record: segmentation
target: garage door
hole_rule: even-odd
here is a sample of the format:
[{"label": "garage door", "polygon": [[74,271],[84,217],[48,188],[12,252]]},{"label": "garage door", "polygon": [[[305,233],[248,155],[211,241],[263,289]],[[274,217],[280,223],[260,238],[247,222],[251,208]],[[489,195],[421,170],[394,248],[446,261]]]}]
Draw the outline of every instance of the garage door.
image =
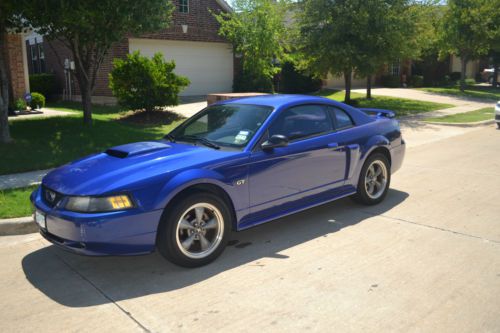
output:
[{"label": "garage door", "polygon": [[130,52],[139,51],[144,55],[151,57],[157,52],[162,52],[166,60],[174,60],[176,64],[175,73],[188,77],[192,83],[180,95],[205,95],[210,93],[223,92],[231,92],[233,80],[233,58],[231,45],[223,43],[214,43],[147,39],[129,39],[129,48]]}]

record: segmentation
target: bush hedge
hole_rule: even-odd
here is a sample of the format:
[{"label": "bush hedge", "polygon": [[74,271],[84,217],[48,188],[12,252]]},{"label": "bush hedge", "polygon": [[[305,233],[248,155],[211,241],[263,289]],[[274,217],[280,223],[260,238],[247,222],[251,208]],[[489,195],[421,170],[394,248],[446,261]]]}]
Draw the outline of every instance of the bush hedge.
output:
[{"label": "bush hedge", "polygon": [[27,106],[27,105],[24,99],[20,98],[16,99],[13,106],[15,111],[25,111]]},{"label": "bush hedge", "polygon": [[465,84],[468,85],[474,85],[476,84],[476,80],[471,78],[467,78],[466,80],[465,78]]},{"label": "bush hedge", "polygon": [[308,75],[301,72],[296,69],[293,63],[289,62],[285,62],[282,66],[280,79],[279,84],[279,91],[286,93],[308,93],[317,91],[321,89],[322,83],[321,79],[314,78],[312,75]]},{"label": "bush hedge", "polygon": [[385,87],[393,88],[397,88],[401,86],[400,76],[386,75],[385,75],[381,77],[381,84]]},{"label": "bush hedge", "polygon": [[459,72],[451,72],[449,76],[451,81],[456,81],[460,80],[461,76],[461,73]]},{"label": "bush hedge", "polygon": [[31,96],[32,98],[30,104],[31,109],[35,109],[42,108],[45,106],[45,101],[46,101],[45,97],[41,93],[33,92],[32,91]]},{"label": "bush hedge", "polygon": [[142,55],[137,51],[130,54],[128,54],[126,59],[115,58],[113,62],[113,69],[109,75],[109,85],[115,97],[117,98],[120,105],[133,110],[145,110],[149,112],[154,110],[158,107],[179,105],[179,93],[191,83],[186,77],[180,76],[175,74],[175,61],[166,61],[161,53],[155,53],[152,59]]},{"label": "bush hedge", "polygon": [[424,77],[420,75],[414,75],[409,78],[409,82],[408,82],[411,87],[423,87],[424,85]]},{"label": "bush hedge", "polygon": [[37,92],[50,99],[51,98],[58,94],[58,87],[56,78],[54,74],[41,73],[43,74],[33,74],[29,76],[30,88],[31,91]]},{"label": "bush hedge", "polygon": [[265,76],[260,76],[243,70],[238,73],[234,79],[233,86],[233,92],[258,92],[273,93],[273,83],[271,79]]}]

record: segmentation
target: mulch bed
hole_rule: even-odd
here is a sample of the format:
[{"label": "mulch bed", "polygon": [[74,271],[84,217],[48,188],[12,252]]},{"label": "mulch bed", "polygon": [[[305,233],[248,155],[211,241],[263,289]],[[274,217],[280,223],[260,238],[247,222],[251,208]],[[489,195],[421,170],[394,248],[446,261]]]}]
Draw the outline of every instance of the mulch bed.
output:
[{"label": "mulch bed", "polygon": [[177,113],[171,111],[161,110],[156,110],[151,112],[142,111],[128,112],[122,115],[118,120],[119,121],[127,123],[143,125],[144,126],[163,125],[167,125],[175,121],[185,119]]}]

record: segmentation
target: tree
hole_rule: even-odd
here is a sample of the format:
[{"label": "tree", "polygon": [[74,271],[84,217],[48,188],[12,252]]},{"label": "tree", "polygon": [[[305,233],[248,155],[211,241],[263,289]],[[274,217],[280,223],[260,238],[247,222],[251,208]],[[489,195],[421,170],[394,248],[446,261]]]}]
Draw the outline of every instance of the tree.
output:
[{"label": "tree", "polygon": [[364,12],[366,19],[361,23],[366,24],[360,28],[364,31],[362,36],[363,40],[360,52],[366,55],[366,59],[358,64],[357,73],[367,78],[367,98],[371,98],[371,77],[385,64],[405,59],[418,59],[425,52],[432,48],[435,42],[435,25],[440,13],[436,0],[430,0],[414,2],[400,1],[380,1],[365,1]]},{"label": "tree", "polygon": [[61,0],[47,0],[43,1],[21,0],[25,19],[40,33],[50,40],[57,40],[69,49],[75,62],[75,73],[82,97],[82,103],[84,115],[84,124],[92,124],[91,101],[99,68],[113,43],[121,41],[128,34],[138,34],[155,31],[168,25],[173,7],[171,0],[89,0],[83,1]]},{"label": "tree", "polygon": [[11,141],[8,120],[9,94],[9,82],[7,74],[7,66],[4,51],[6,48],[6,42],[5,38],[8,31],[18,26],[13,18],[16,14],[16,6],[14,1],[6,0],[2,0],[0,3],[0,143],[7,143]]},{"label": "tree", "polygon": [[414,53],[417,47],[417,41],[413,36],[416,30],[416,23],[410,10],[412,2],[404,0],[306,0],[301,3],[301,7],[297,14],[299,33],[299,52],[302,53],[303,65],[311,68],[321,75],[331,74],[344,76],[345,84],[345,102],[350,104],[351,79],[353,72],[369,78],[385,63],[398,60],[402,57]]},{"label": "tree", "polygon": [[[279,72],[279,68],[275,64],[284,60],[286,44],[285,39],[286,35],[285,22],[286,4],[284,1],[264,0],[237,0],[233,3],[234,11],[226,13],[213,14],[220,25],[219,34],[225,37],[232,42],[235,53],[242,55],[242,60],[243,74],[246,78],[251,79],[261,85],[263,79],[270,82],[274,75]],[[259,87],[254,87],[254,89],[259,89]]]},{"label": "tree", "polygon": [[493,37],[498,31],[498,25],[492,24],[492,18],[496,13],[500,5],[500,0],[449,0],[440,28],[440,52],[442,57],[451,54],[458,56],[461,60],[461,68],[460,89],[462,92],[465,88],[466,68],[468,62],[488,53]]},{"label": "tree", "polygon": [[171,106],[179,104],[178,95],[183,88],[189,85],[189,80],[183,76],[178,76],[174,73],[175,65],[174,61],[166,62],[161,53],[156,53],[152,59],[143,56],[137,51],[128,55],[126,59],[115,59],[113,69],[109,76],[110,82],[110,87],[117,98],[120,105],[134,110],[141,109],[145,109],[147,113],[152,111],[159,106]]}]

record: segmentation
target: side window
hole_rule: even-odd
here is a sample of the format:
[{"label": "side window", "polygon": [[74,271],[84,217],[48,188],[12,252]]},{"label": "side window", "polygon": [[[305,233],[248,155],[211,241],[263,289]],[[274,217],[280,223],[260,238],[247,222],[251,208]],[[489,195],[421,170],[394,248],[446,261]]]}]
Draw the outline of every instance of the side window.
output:
[{"label": "side window", "polygon": [[335,129],[338,130],[347,128],[355,126],[350,116],[344,111],[343,110],[332,107],[330,107],[329,110],[331,116],[335,123]]},{"label": "side window", "polygon": [[269,136],[278,134],[287,136],[289,140],[293,140],[313,136],[319,134],[328,132],[332,130],[332,125],[324,107],[320,105],[303,105],[299,106],[296,106],[282,112],[269,128]]}]

